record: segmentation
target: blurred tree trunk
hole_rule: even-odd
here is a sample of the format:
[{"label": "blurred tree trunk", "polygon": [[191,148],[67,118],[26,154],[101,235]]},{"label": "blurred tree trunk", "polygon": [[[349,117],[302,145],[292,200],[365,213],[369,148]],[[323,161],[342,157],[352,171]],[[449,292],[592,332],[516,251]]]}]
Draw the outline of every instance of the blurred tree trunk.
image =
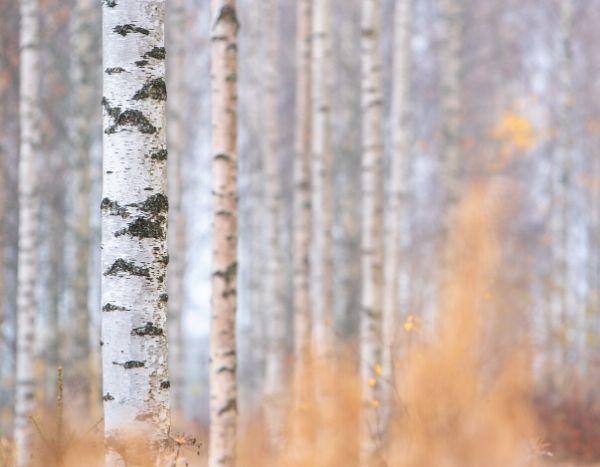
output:
[{"label": "blurred tree trunk", "polygon": [[463,134],[462,97],[462,75],[463,65],[462,61],[463,21],[462,0],[439,0],[439,15],[443,34],[440,52],[440,71],[439,77],[441,98],[442,170],[441,178],[444,200],[444,207],[442,233],[442,239],[444,251],[442,269],[442,285],[444,285],[450,276],[453,262],[453,254],[451,250],[450,234],[456,209],[460,200],[464,166],[462,143]]},{"label": "blurred tree trunk", "polygon": [[558,82],[558,119],[559,129],[554,168],[555,172],[554,181],[554,217],[555,226],[553,243],[555,259],[552,309],[554,317],[553,331],[559,342],[554,342],[555,357],[552,363],[554,380],[561,386],[568,374],[564,369],[568,363],[567,358],[574,336],[572,308],[574,304],[571,292],[573,286],[569,284],[569,243],[571,199],[572,193],[573,136],[572,113],[574,93],[573,84],[572,30],[573,26],[573,0],[560,0],[559,34],[560,40],[560,50]]},{"label": "blurred tree trunk", "polygon": [[236,461],[236,439],[238,407],[236,373],[237,362],[235,333],[236,328],[237,238],[237,195],[237,33],[239,28],[235,0],[212,0],[212,71],[211,75],[212,101],[213,198],[214,224],[212,290],[212,308],[210,362],[210,440],[208,466],[212,467],[223,466],[234,466]]},{"label": "blurred tree trunk", "polygon": [[172,0],[167,6],[168,35],[167,42],[169,49],[167,68],[169,79],[167,85],[169,98],[168,103],[168,130],[167,134],[169,151],[168,160],[169,190],[169,253],[170,259],[168,273],[169,300],[168,305],[169,318],[170,374],[172,400],[171,409],[178,414],[183,408],[184,374],[185,355],[183,351],[184,339],[182,324],[182,312],[184,297],[185,254],[186,250],[186,225],[182,202],[183,192],[183,164],[187,141],[186,132],[187,113],[186,108],[186,44],[187,24],[185,0]]},{"label": "blurred tree trunk", "polygon": [[17,299],[18,307],[17,334],[17,361],[14,439],[16,448],[16,467],[28,466],[33,452],[33,435],[30,417],[34,408],[35,370],[35,328],[36,308],[35,291],[37,271],[38,224],[37,161],[41,137],[40,133],[39,64],[39,24],[37,0],[22,0],[20,4],[21,21],[20,30],[20,148],[19,175],[19,226]]},{"label": "blurred tree trunk", "polygon": [[311,211],[311,68],[313,0],[298,0],[296,7],[297,24],[296,45],[297,74],[296,85],[296,104],[294,178],[294,191],[293,270],[294,350],[295,358],[293,390],[292,439],[293,444],[291,449],[294,461],[297,465],[305,465],[312,460],[312,439],[311,426],[313,422],[306,409],[311,403],[312,388],[306,381],[311,377],[311,337],[312,323],[310,293],[310,279]]},{"label": "blurred tree trunk", "polygon": [[267,315],[267,343],[265,386],[264,390],[267,422],[272,446],[276,448],[280,447],[282,440],[284,419],[284,396],[286,376],[285,365],[285,345],[286,333],[281,225],[282,221],[282,199],[280,182],[278,117],[277,113],[278,75],[277,59],[278,55],[278,27],[277,4],[276,0],[266,0],[264,3],[262,31],[265,56],[264,63],[263,98],[264,144],[263,148],[265,185],[264,191],[265,223],[266,264],[265,271],[265,307]]},{"label": "blurred tree trunk", "polygon": [[[389,186],[386,199],[386,219],[384,271],[383,348],[382,366],[383,370],[382,401],[387,420],[391,415],[394,378],[394,363],[397,356],[398,334],[400,327],[399,317],[401,312],[399,298],[399,281],[402,264],[401,253],[401,244],[407,221],[408,174],[410,142],[410,97],[409,93],[411,80],[411,45],[413,0],[395,0],[394,27],[393,88],[391,116],[392,148],[391,156]],[[384,419],[384,426],[388,423]]]},{"label": "blurred tree trunk", "polygon": [[311,207],[310,191],[311,185],[311,64],[311,36],[312,0],[298,0],[297,5],[297,34],[296,39],[297,55],[296,110],[296,122],[295,133],[296,152],[294,160],[294,176],[295,180],[294,193],[294,246],[293,250],[294,272],[294,338],[296,363],[297,367],[302,367],[310,352],[311,334],[311,314],[309,282],[310,278]]},{"label": "blurred tree trunk", "polygon": [[330,98],[331,94],[331,35],[330,4],[329,0],[315,0],[313,18],[312,93],[312,183],[313,227],[312,287],[314,291],[314,333],[318,359],[328,359],[332,356],[334,342],[333,329],[334,306],[333,287],[333,244],[332,240],[333,208],[333,190],[330,116],[331,112]]},{"label": "blurred tree trunk", "polygon": [[362,0],[361,15],[361,102],[362,124],[362,235],[361,239],[362,261],[362,307],[360,329],[361,362],[362,410],[360,445],[360,466],[371,466],[379,463],[380,452],[378,426],[380,395],[378,385],[373,383],[381,372],[382,293],[383,279],[382,261],[383,257],[383,238],[382,234],[383,214],[382,165],[383,149],[383,100],[380,39],[380,0]]},{"label": "blurred tree trunk", "polygon": [[66,374],[67,380],[78,384],[81,407],[90,407],[92,380],[95,373],[93,355],[90,342],[90,311],[88,297],[90,287],[91,233],[90,201],[92,186],[90,171],[90,161],[94,130],[91,123],[95,121],[96,94],[94,88],[98,84],[94,79],[96,60],[95,48],[98,39],[94,33],[95,16],[94,0],[76,0],[70,19],[70,38],[73,54],[71,65],[71,79],[73,88],[71,138],[73,149],[73,155],[71,160],[74,185],[73,209],[70,223],[71,237],[74,241],[73,267],[70,287],[73,297],[69,323],[70,330],[68,334],[71,341],[69,352],[70,364]]},{"label": "blurred tree trunk", "polygon": [[145,454],[158,463],[167,446],[170,424],[167,336],[167,299],[166,274],[168,259],[166,237],[168,208],[167,191],[167,165],[165,105],[166,98],[164,32],[164,0],[155,0],[151,2],[103,2],[103,80],[104,136],[102,220],[102,338],[104,421],[108,450],[107,463],[118,464],[127,455],[131,445],[126,439],[132,436],[143,436],[147,447]]}]

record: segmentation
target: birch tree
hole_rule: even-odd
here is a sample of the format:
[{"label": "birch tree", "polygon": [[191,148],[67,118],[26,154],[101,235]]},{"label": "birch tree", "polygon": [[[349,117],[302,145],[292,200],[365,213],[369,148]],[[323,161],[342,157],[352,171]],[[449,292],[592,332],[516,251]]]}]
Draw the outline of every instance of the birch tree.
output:
[{"label": "birch tree", "polygon": [[166,314],[167,301],[166,274],[168,259],[166,237],[168,206],[166,191],[167,163],[165,105],[166,100],[164,30],[164,1],[118,2],[106,0],[103,4],[103,85],[104,133],[102,221],[102,344],[104,421],[109,464],[122,464],[130,454],[127,438],[137,436],[147,441],[146,455],[157,462],[167,448],[170,423]]},{"label": "birch tree", "polygon": [[297,4],[297,34],[296,39],[297,55],[296,110],[296,132],[295,136],[296,152],[294,163],[294,177],[295,181],[294,202],[294,254],[293,258],[294,282],[294,334],[296,365],[301,367],[310,350],[311,320],[310,292],[309,288],[310,272],[311,208],[310,192],[311,144],[311,30],[312,6],[313,0],[299,0]]},{"label": "birch tree", "polygon": [[235,332],[236,320],[237,242],[237,111],[237,33],[239,28],[235,0],[212,0],[212,7],[211,66],[212,112],[213,190],[214,223],[210,368],[210,440],[208,465],[212,467],[223,466],[234,466],[236,459],[237,401],[237,362]]},{"label": "birch tree", "polygon": [[461,87],[462,77],[462,40],[463,16],[461,0],[439,0],[440,18],[443,34],[443,40],[440,52],[440,75],[442,142],[442,185],[445,199],[442,239],[445,243],[445,254],[442,274],[446,280],[452,266],[452,254],[448,237],[452,226],[453,219],[459,200],[461,188],[463,167],[462,140],[462,91]]},{"label": "birch tree", "polygon": [[314,329],[315,341],[319,359],[330,358],[333,350],[333,313],[334,309],[333,284],[333,248],[332,235],[333,213],[333,189],[330,116],[331,112],[330,97],[331,38],[330,7],[330,0],[315,0],[312,29],[313,42],[312,83],[313,96],[312,101],[312,162],[313,204],[316,208],[313,214],[313,240],[312,283],[314,302],[314,314],[315,318]]},{"label": "birch tree", "polygon": [[90,156],[94,132],[90,124],[94,119],[97,102],[94,87],[97,83],[93,80],[97,56],[95,52],[96,38],[94,32],[95,17],[93,0],[76,0],[70,20],[70,39],[74,53],[71,65],[71,78],[73,86],[71,140],[73,145],[72,168],[74,183],[74,200],[71,223],[71,235],[75,246],[73,255],[72,286],[73,300],[71,314],[72,330],[70,334],[73,338],[69,354],[73,359],[72,373],[77,375],[78,382],[81,386],[81,401],[84,407],[89,407],[90,389],[90,378],[93,373],[91,366],[90,325],[90,313],[88,301],[91,252],[90,197],[91,189]]},{"label": "birch tree", "polygon": [[392,403],[393,371],[393,361],[396,357],[398,318],[400,313],[399,300],[399,280],[401,264],[400,247],[406,224],[406,199],[408,195],[408,175],[410,122],[409,93],[411,76],[410,69],[410,51],[412,24],[412,0],[396,0],[394,18],[393,88],[391,116],[392,150],[386,202],[386,217],[384,279],[383,326],[383,353],[382,362],[384,383],[382,401],[389,417]]},{"label": "birch tree", "polygon": [[182,409],[183,387],[183,364],[184,356],[183,349],[182,308],[184,297],[184,289],[183,285],[185,266],[185,218],[182,205],[183,185],[183,157],[185,153],[186,138],[185,63],[187,23],[184,0],[173,0],[167,4],[168,46],[170,51],[167,61],[167,70],[169,78],[167,86],[169,95],[168,108],[168,130],[167,134],[169,151],[168,165],[169,189],[169,229],[168,244],[170,257],[168,275],[169,301],[168,305],[169,327],[169,351],[171,391],[171,409],[176,412]]},{"label": "birch tree", "polygon": [[30,419],[34,406],[35,373],[34,368],[36,303],[35,294],[37,267],[38,221],[37,162],[41,136],[40,132],[39,63],[39,24],[37,0],[21,0],[20,5],[20,94],[19,101],[20,123],[19,200],[18,280],[17,287],[17,352],[14,433],[16,452],[16,467],[29,466],[33,452],[33,429]]},{"label": "birch tree", "polygon": [[362,223],[361,227],[362,279],[361,316],[360,331],[362,404],[360,446],[360,465],[365,466],[374,465],[377,461],[379,448],[378,443],[378,409],[380,402],[378,385],[373,383],[381,372],[381,336],[383,271],[382,266],[383,246],[382,229],[383,201],[382,180],[383,130],[383,104],[380,47],[380,0],[361,0],[361,98],[362,130]]},{"label": "birch tree", "polygon": [[278,43],[277,24],[277,2],[273,0],[266,0],[264,4],[263,19],[263,40],[265,56],[264,65],[263,97],[264,147],[263,151],[265,184],[264,192],[265,198],[265,244],[267,244],[265,274],[265,307],[268,313],[267,324],[267,347],[265,385],[266,416],[272,445],[278,448],[282,439],[285,382],[286,378],[285,367],[285,312],[283,300],[283,263],[281,247],[281,190],[279,174],[277,108],[278,74],[277,65]]},{"label": "birch tree", "polygon": [[559,33],[560,41],[559,70],[558,79],[559,129],[554,168],[555,172],[554,179],[554,237],[553,241],[555,266],[554,271],[553,303],[551,305],[553,311],[554,331],[555,335],[563,335],[567,337],[563,342],[555,343],[555,361],[551,363],[560,383],[563,379],[561,369],[566,363],[566,356],[572,341],[571,330],[568,325],[572,320],[568,313],[574,304],[570,294],[569,273],[569,244],[572,185],[573,146],[572,123],[573,115],[572,111],[574,90],[573,85],[573,64],[572,37],[574,6],[572,0],[560,0]]}]

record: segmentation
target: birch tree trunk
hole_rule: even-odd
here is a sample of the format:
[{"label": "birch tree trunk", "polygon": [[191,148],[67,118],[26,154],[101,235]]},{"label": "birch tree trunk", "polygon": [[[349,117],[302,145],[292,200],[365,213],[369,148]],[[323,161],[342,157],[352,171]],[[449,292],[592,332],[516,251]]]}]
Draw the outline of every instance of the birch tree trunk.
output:
[{"label": "birch tree trunk", "polygon": [[360,466],[372,466],[379,462],[379,445],[378,416],[380,400],[380,392],[377,384],[373,384],[381,372],[382,292],[383,280],[382,259],[383,240],[382,236],[383,202],[382,177],[383,135],[383,104],[380,47],[380,0],[362,0],[361,7],[361,102],[362,124],[362,234],[361,239],[362,261],[362,305],[360,329],[362,402],[360,449]]},{"label": "birch tree trunk", "polygon": [[168,105],[168,130],[167,134],[169,151],[168,165],[169,181],[169,201],[170,205],[168,237],[170,258],[168,272],[169,301],[168,305],[169,327],[169,351],[171,391],[171,409],[176,413],[182,410],[184,382],[183,365],[184,361],[183,346],[182,311],[184,292],[186,226],[182,203],[183,185],[183,161],[186,145],[186,126],[187,116],[185,100],[186,96],[185,63],[187,24],[184,0],[173,0],[167,4],[168,44],[170,52],[167,62],[169,100]]},{"label": "birch tree trunk", "polygon": [[295,11],[297,15],[296,56],[297,63],[295,140],[296,148],[294,162],[294,191],[293,270],[294,352],[295,356],[292,419],[292,448],[293,462],[298,465],[305,465],[311,462],[312,457],[311,428],[312,421],[306,408],[311,405],[312,386],[307,382],[311,379],[311,340],[312,322],[310,296],[310,256],[311,234],[311,85],[312,14],[313,10],[313,0],[299,0]]},{"label": "birch tree trunk", "polygon": [[313,19],[313,51],[312,84],[313,93],[312,106],[312,126],[313,130],[312,147],[312,156],[313,206],[317,207],[313,214],[313,240],[312,283],[314,291],[314,328],[315,342],[319,359],[329,359],[333,351],[333,319],[334,315],[332,238],[333,210],[333,189],[330,116],[331,110],[330,100],[331,92],[330,86],[331,46],[330,0],[315,0]]},{"label": "birch tree trunk", "polygon": [[[96,99],[94,75],[96,62],[95,45],[98,38],[94,37],[94,0],[76,0],[70,20],[71,33],[70,38],[74,54],[71,66],[71,75],[73,89],[71,139],[73,145],[72,170],[74,181],[74,200],[73,213],[70,228],[75,247],[72,260],[73,264],[71,283],[73,298],[70,323],[72,339],[69,354],[73,360],[68,373],[75,375],[80,392],[82,407],[90,407],[90,378],[94,375],[90,338],[90,314],[88,296],[90,286],[89,279],[91,255],[90,249],[91,239],[90,197],[92,187],[90,169],[90,161],[93,131],[91,126],[95,116]],[[75,379],[67,376],[69,382]]]},{"label": "birch tree trunk", "polygon": [[142,2],[125,2],[105,1],[103,5],[104,131],[102,222],[102,342],[104,419],[109,465],[123,465],[130,453],[127,437],[142,437],[148,446],[144,451],[153,462],[160,463],[160,458],[167,450],[170,422],[166,314],[167,301],[166,272],[168,260],[166,239],[168,206],[166,191],[167,163],[165,105],[166,98],[164,32],[164,0],[149,0]]},{"label": "birch tree trunk", "polygon": [[234,466],[236,461],[237,397],[236,369],[237,363],[235,332],[236,320],[237,244],[237,91],[237,34],[239,26],[234,0],[212,0],[212,34],[211,38],[212,70],[211,76],[212,102],[213,199],[214,221],[211,340],[210,356],[210,440],[208,465],[212,467],[223,466]]},{"label": "birch tree trunk", "polygon": [[20,27],[20,148],[19,173],[19,226],[17,304],[18,309],[17,326],[17,352],[14,433],[16,452],[16,467],[24,467],[30,464],[33,453],[33,429],[30,419],[34,407],[35,371],[35,325],[36,311],[35,290],[37,270],[38,224],[37,162],[41,136],[40,132],[39,65],[39,24],[37,0],[21,0],[20,5],[21,22]]},{"label": "birch tree trunk", "polygon": [[296,365],[301,368],[305,363],[305,358],[309,355],[311,339],[311,313],[309,284],[310,278],[311,205],[310,192],[311,186],[311,75],[311,36],[312,0],[298,0],[297,5],[297,67],[296,98],[296,156],[294,160],[294,176],[295,180],[294,203],[294,249],[293,253],[294,287],[294,334]]},{"label": "birch tree trunk", "polygon": [[397,334],[400,324],[398,319],[401,311],[399,300],[399,281],[401,264],[400,249],[406,218],[406,199],[408,195],[408,179],[410,119],[409,92],[411,79],[410,66],[410,52],[412,25],[412,0],[396,0],[394,19],[393,90],[391,116],[392,147],[390,176],[387,195],[385,244],[383,322],[383,350],[382,365],[383,369],[382,402],[387,419],[391,416],[394,375],[394,361],[397,356]]},{"label": "birch tree trunk", "polygon": [[556,174],[554,178],[555,184],[554,203],[555,221],[554,256],[555,260],[554,285],[554,299],[551,305],[554,316],[554,332],[556,336],[565,336],[553,345],[557,351],[553,364],[554,376],[561,387],[565,379],[563,369],[567,363],[567,354],[573,338],[570,326],[573,316],[568,316],[573,303],[570,296],[569,271],[569,236],[570,230],[571,190],[573,137],[572,133],[573,79],[572,34],[574,5],[572,0],[560,0],[560,22],[559,26],[560,42],[560,57],[558,90],[559,110],[559,123],[558,144],[555,165]]},{"label": "birch tree trunk", "polygon": [[442,282],[446,282],[450,275],[453,259],[449,238],[455,213],[460,197],[463,174],[462,133],[462,91],[461,87],[462,75],[462,35],[463,21],[462,0],[440,0],[440,18],[444,35],[440,53],[440,77],[442,132],[442,185],[444,192],[444,216],[442,230],[442,239],[445,252],[442,270]]},{"label": "birch tree trunk", "polygon": [[281,193],[278,150],[279,142],[277,107],[278,78],[277,80],[278,33],[277,2],[273,0],[266,0],[264,4],[263,19],[264,42],[266,56],[264,62],[264,94],[263,98],[264,146],[263,150],[265,183],[265,242],[267,246],[265,280],[267,320],[267,336],[268,342],[266,360],[265,391],[266,414],[271,443],[276,448],[280,446],[283,434],[284,395],[286,375],[285,368],[285,322],[283,270],[281,229]]}]

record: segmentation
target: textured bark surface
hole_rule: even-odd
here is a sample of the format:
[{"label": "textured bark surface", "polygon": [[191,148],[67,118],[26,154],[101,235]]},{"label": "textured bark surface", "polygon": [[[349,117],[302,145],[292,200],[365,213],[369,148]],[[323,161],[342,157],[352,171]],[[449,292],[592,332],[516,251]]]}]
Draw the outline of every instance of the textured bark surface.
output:
[{"label": "textured bark surface", "polygon": [[237,361],[235,331],[236,327],[237,239],[237,106],[237,34],[239,26],[237,18],[235,0],[212,0],[212,28],[211,43],[212,65],[211,75],[212,109],[213,193],[214,223],[210,368],[210,440],[208,465],[212,467],[223,466],[234,466],[236,459],[236,438],[238,407],[236,378],[237,370]]},{"label": "textured bark surface", "polygon": [[370,384],[381,371],[381,344],[383,272],[382,268],[383,252],[382,218],[383,214],[382,165],[383,147],[383,104],[380,47],[380,0],[361,0],[361,102],[362,124],[362,225],[361,247],[362,253],[362,285],[360,334],[362,403],[360,445],[360,466],[372,466],[379,462],[379,438],[378,428],[379,406],[379,386]]},{"label": "textured bark surface", "polygon": [[278,75],[277,65],[278,47],[278,35],[277,2],[273,0],[265,0],[263,8],[263,43],[265,48],[263,109],[264,133],[264,147],[263,151],[265,184],[265,244],[267,245],[265,275],[265,308],[267,315],[267,341],[265,388],[266,417],[272,445],[276,447],[281,445],[283,433],[284,396],[286,376],[285,353],[285,340],[286,336],[281,228],[282,205],[279,170],[278,143],[279,138],[277,109]]},{"label": "textured bark surface", "polygon": [[35,291],[37,270],[38,220],[37,165],[38,153],[40,149],[40,110],[39,87],[40,82],[39,69],[39,25],[37,0],[22,0],[20,4],[21,21],[20,28],[20,149],[19,172],[19,227],[17,305],[18,310],[17,323],[17,353],[14,434],[16,453],[16,466],[20,467],[29,465],[33,450],[33,428],[30,419],[34,406],[34,380],[35,324],[36,310]]},{"label": "textured bark surface", "polygon": [[168,90],[168,122],[167,135],[169,152],[168,156],[169,190],[169,218],[168,235],[169,255],[168,278],[169,300],[168,304],[169,340],[169,367],[171,386],[171,407],[174,413],[182,410],[184,378],[183,370],[185,357],[183,351],[182,309],[184,298],[184,286],[186,235],[186,225],[182,202],[183,188],[183,160],[187,141],[185,124],[187,117],[185,97],[185,65],[186,35],[188,31],[185,4],[184,0],[172,0],[167,5],[167,44],[170,53],[167,58]]},{"label": "textured bark surface", "polygon": [[391,416],[393,393],[393,376],[394,361],[397,357],[397,336],[400,323],[399,318],[404,310],[400,310],[399,293],[399,283],[401,263],[401,243],[407,221],[406,204],[408,193],[408,180],[410,120],[409,95],[411,77],[410,68],[410,49],[412,25],[412,0],[396,0],[394,19],[393,93],[392,98],[391,121],[392,147],[385,213],[385,241],[383,323],[383,344],[382,357],[383,383],[382,406],[387,417]]},{"label": "textured bark surface", "polygon": [[164,0],[149,0],[141,2],[103,2],[104,134],[102,217],[102,341],[104,424],[109,453],[108,462],[118,464],[129,455],[127,437],[138,436],[146,438],[148,456],[157,462],[167,446],[170,422],[166,316],[167,300],[166,272],[168,261],[166,238],[168,208],[166,158],[164,11]]},{"label": "textured bark surface", "polygon": [[95,51],[98,38],[94,35],[94,24],[99,18],[95,16],[94,0],[76,0],[70,21],[71,30],[70,35],[71,46],[74,53],[71,65],[71,77],[73,89],[71,139],[73,145],[72,168],[74,183],[73,217],[71,223],[71,236],[74,242],[73,266],[70,286],[73,296],[70,318],[72,339],[70,343],[69,355],[72,359],[68,374],[77,375],[76,380],[72,378],[67,379],[77,385],[82,407],[90,407],[90,376],[94,374],[90,338],[90,312],[88,298],[90,283],[89,279],[91,255],[90,247],[92,239],[90,220],[90,200],[91,186],[90,161],[94,129],[90,125],[96,116],[97,98],[94,79],[98,56]]}]

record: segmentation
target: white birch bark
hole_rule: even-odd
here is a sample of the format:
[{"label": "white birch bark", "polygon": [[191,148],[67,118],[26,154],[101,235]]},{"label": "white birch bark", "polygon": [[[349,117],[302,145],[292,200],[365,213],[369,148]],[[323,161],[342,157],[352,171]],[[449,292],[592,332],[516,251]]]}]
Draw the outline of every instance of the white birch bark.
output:
[{"label": "white birch bark", "polygon": [[102,342],[104,421],[108,453],[107,461],[111,465],[123,465],[130,453],[127,439],[132,436],[144,438],[147,458],[159,464],[161,455],[166,452],[170,424],[166,313],[167,302],[166,273],[168,259],[166,239],[168,207],[166,192],[167,163],[165,105],[166,98],[164,32],[164,0],[148,0],[136,2],[105,0],[103,6],[104,136],[102,220]]},{"label": "white birch bark", "polygon": [[[77,381],[80,391],[80,401],[83,407],[90,407],[90,379],[93,374],[93,365],[90,341],[90,312],[88,303],[91,235],[90,200],[91,189],[90,156],[93,134],[92,124],[94,120],[97,103],[94,87],[95,58],[100,56],[95,53],[96,43],[93,30],[95,20],[94,9],[94,0],[76,0],[70,19],[71,34],[70,39],[74,53],[71,65],[71,77],[73,89],[71,139],[73,145],[72,168],[74,187],[73,213],[70,228],[75,247],[72,258],[71,283],[73,298],[70,323],[72,340],[69,355],[73,359],[69,374],[77,375]],[[67,382],[72,380],[69,376]]]},{"label": "white birch bark", "polygon": [[370,466],[378,463],[379,451],[378,413],[380,401],[378,385],[368,384],[380,374],[381,362],[382,291],[383,281],[382,258],[383,240],[382,236],[383,212],[382,167],[383,145],[383,104],[380,47],[380,0],[362,0],[361,7],[361,102],[362,124],[362,233],[361,237],[362,275],[361,321],[360,326],[362,405],[360,435],[360,466]]},{"label": "white birch bark", "polygon": [[36,310],[35,291],[37,268],[38,224],[37,160],[40,147],[40,110],[41,105],[39,97],[39,24],[37,0],[21,0],[20,5],[21,22],[20,27],[20,95],[19,99],[20,125],[19,198],[18,282],[17,287],[17,350],[14,434],[16,453],[16,467],[24,467],[30,465],[33,452],[33,428],[30,418],[34,409],[35,351],[35,326]]},{"label": "white birch bark", "polygon": [[263,39],[265,56],[264,65],[263,97],[264,147],[263,151],[265,184],[265,242],[267,246],[265,272],[265,307],[267,316],[267,351],[266,358],[265,393],[266,415],[272,446],[276,448],[280,446],[283,434],[284,395],[286,375],[285,368],[285,321],[282,247],[281,230],[281,191],[279,171],[278,142],[279,135],[278,130],[277,102],[278,82],[277,58],[278,52],[278,33],[277,2],[273,0],[266,0],[263,5]]},{"label": "white birch bark", "polygon": [[168,307],[169,329],[169,364],[171,387],[171,409],[175,414],[182,410],[184,382],[183,366],[184,358],[183,350],[184,340],[182,324],[182,311],[184,296],[184,290],[186,226],[182,203],[183,185],[183,160],[186,144],[186,125],[187,117],[185,100],[186,96],[185,64],[187,24],[185,4],[184,0],[172,0],[167,6],[167,45],[170,51],[167,61],[167,73],[169,77],[167,85],[169,97],[168,104],[168,123],[167,134],[169,153],[168,161],[169,193],[169,216],[168,239],[169,253],[168,280],[169,298]]},{"label": "white birch bark", "polygon": [[239,27],[234,0],[212,0],[211,71],[212,108],[213,192],[214,223],[210,360],[210,424],[209,467],[234,466],[236,461],[237,399],[237,362],[235,333],[236,321],[237,241],[237,197],[237,32]]},{"label": "white birch bark", "polygon": [[408,195],[408,179],[410,119],[409,94],[411,76],[410,69],[410,51],[412,24],[412,0],[396,0],[394,18],[393,88],[391,116],[392,147],[389,184],[386,200],[386,217],[383,310],[383,351],[382,364],[383,370],[382,405],[387,417],[391,416],[394,374],[394,361],[397,356],[397,336],[400,323],[399,283],[401,263],[401,243],[406,221],[406,199]]}]

